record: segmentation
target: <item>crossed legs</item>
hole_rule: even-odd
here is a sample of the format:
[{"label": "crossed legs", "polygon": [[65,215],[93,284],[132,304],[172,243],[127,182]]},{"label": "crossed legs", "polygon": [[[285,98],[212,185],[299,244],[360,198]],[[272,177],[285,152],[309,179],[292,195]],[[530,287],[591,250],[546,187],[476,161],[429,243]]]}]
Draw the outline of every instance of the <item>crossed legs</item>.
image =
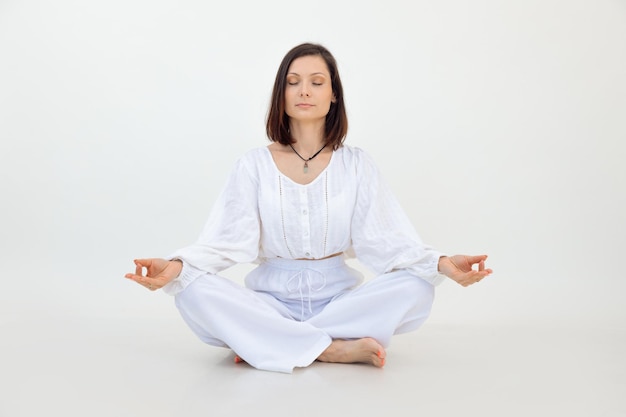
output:
[{"label": "crossed legs", "polygon": [[385,347],[389,344],[392,335],[412,330],[420,326],[428,316],[433,299],[433,288],[431,284],[402,272],[394,272],[376,278],[334,299],[318,314],[303,322],[293,320],[288,309],[277,300],[271,300],[219,276],[209,275],[198,279],[176,296],[176,303],[184,319],[200,339],[211,345],[231,347],[237,355],[255,368],[283,372],[292,372],[293,368],[308,366],[314,361],[345,363],[366,363],[379,367],[384,366],[386,357]]}]

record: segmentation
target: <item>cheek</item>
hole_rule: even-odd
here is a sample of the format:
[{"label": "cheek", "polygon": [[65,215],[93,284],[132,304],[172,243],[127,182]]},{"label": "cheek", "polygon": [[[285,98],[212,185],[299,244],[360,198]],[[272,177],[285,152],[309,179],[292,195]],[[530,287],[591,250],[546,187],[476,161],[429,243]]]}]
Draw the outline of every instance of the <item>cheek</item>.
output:
[{"label": "cheek", "polygon": [[287,87],[285,90],[284,97],[285,101],[293,101],[296,95],[294,92],[294,89],[292,88]]},{"label": "cheek", "polygon": [[326,96],[329,101],[334,101],[334,94],[331,87],[326,92]]}]

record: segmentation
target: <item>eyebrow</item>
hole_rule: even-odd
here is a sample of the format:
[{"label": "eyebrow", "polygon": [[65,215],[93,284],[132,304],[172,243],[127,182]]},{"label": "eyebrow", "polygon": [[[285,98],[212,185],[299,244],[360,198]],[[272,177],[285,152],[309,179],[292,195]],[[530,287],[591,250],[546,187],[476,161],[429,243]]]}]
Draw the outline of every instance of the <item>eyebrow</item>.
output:
[{"label": "eyebrow", "polygon": [[[310,76],[317,75],[327,76],[325,77],[329,76],[328,75],[322,72],[314,72],[316,73],[311,73]],[[300,76],[300,74],[293,72],[291,72],[286,75],[293,75]]]}]

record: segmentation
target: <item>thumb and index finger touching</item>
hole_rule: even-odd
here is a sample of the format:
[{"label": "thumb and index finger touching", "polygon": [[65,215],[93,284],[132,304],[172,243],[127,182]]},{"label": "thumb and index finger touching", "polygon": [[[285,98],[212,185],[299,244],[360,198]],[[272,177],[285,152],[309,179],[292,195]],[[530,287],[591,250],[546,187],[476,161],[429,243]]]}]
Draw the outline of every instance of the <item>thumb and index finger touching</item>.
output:
[{"label": "thumb and index finger touching", "polygon": [[[464,275],[466,279],[474,279],[478,278],[481,279],[489,275],[493,272],[492,269],[485,267],[485,261],[489,255],[466,255],[465,258],[470,268],[468,271],[464,271]],[[477,269],[472,268],[472,266],[478,264]]]},{"label": "thumb and index finger touching", "polygon": [[489,268],[485,268],[485,262],[488,256],[489,255],[476,255],[474,256],[468,256],[468,260],[472,266],[473,265],[478,264],[478,269],[470,272],[477,273],[483,277],[488,275],[494,272]]},{"label": "thumb and index finger touching", "polygon": [[151,259],[136,259],[133,261],[135,264],[135,273],[129,273],[125,274],[125,277],[134,280],[138,282],[147,282],[150,278],[146,272],[145,277],[143,273],[143,268],[149,268],[152,264]]}]

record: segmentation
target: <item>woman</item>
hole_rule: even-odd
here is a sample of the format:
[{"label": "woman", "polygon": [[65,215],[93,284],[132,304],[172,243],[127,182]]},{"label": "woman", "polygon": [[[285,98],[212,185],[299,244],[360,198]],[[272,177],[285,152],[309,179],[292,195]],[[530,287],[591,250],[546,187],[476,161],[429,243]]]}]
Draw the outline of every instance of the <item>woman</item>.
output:
[{"label": "woman", "polygon": [[[161,289],[173,295],[182,317],[202,341],[215,346],[228,347],[236,353],[236,361],[245,361],[255,368],[290,373],[296,367],[306,367],[315,361],[371,364],[380,368],[385,365],[386,349],[392,335],[416,329],[427,319],[433,302],[434,287],[447,276],[464,286],[478,282],[492,272],[483,265],[487,256],[445,256],[422,243],[369,156],[358,148],[342,145],[348,129],[342,87],[335,60],[328,50],[319,45],[306,43],[295,47],[284,57],[277,73],[266,128],[271,145],[247,152],[238,160],[197,242],[176,252],[167,259],[135,259],[136,272],[125,276],[151,290]],[[246,277],[244,287],[216,274],[235,263],[259,263]],[[376,277],[363,283],[362,275],[345,264],[345,258],[354,256],[376,273]]]}]

